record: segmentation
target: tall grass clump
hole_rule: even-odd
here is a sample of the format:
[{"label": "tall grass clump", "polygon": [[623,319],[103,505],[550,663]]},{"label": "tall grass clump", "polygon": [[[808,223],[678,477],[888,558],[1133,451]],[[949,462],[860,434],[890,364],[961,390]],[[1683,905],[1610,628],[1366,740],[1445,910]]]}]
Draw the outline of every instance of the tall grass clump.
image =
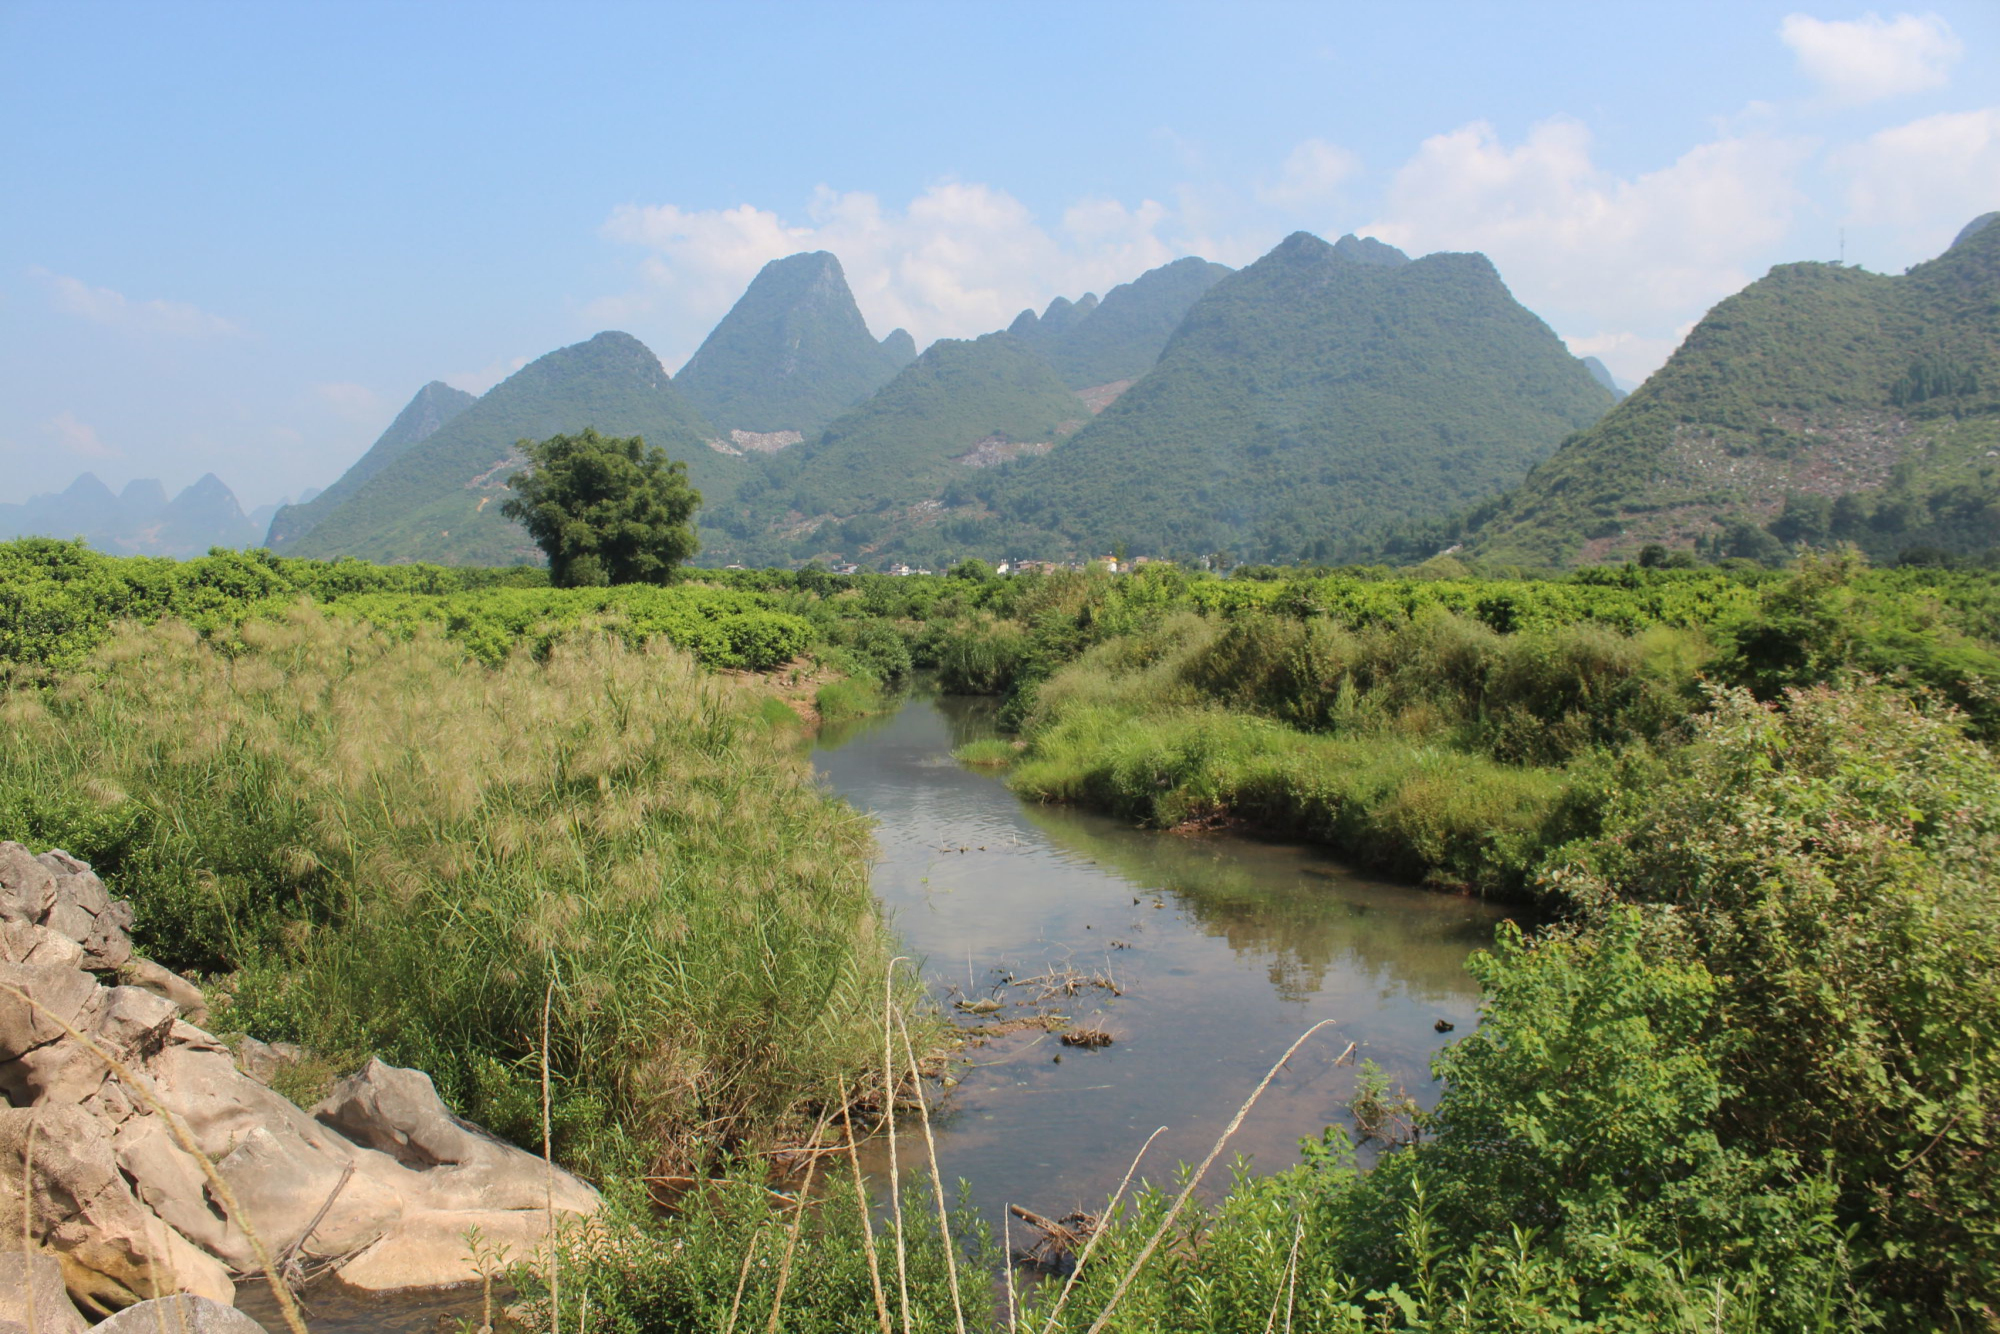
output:
[{"label": "tall grass clump", "polygon": [[[1162,829],[1242,819],[1327,844],[1355,859],[1402,876],[1497,896],[1524,897],[1542,857],[1568,839],[1590,831],[1598,791],[1637,761],[1625,754],[1685,714],[1702,642],[1685,632],[1654,628],[1628,640],[1593,625],[1504,637],[1477,622],[1434,610],[1411,622],[1354,629],[1253,613],[1226,620],[1184,612],[1168,616],[1148,632],[1109,639],[1040,684],[1022,727],[1028,745],[1010,780],[1025,797],[1086,804]],[[1543,726],[1529,725],[1551,701],[1567,701]]]},{"label": "tall grass clump", "polygon": [[563,1143],[575,1159],[603,1148],[611,1131],[684,1162],[768,1130],[869,1062],[870,980],[885,975],[885,938],[867,882],[870,836],[864,818],[819,791],[802,756],[761,721],[749,694],[703,674],[684,652],[587,631],[484,667],[427,625],[396,635],[303,608],[244,624],[227,652],[180,623],[117,630],[85,670],[43,690],[16,689],[0,702],[0,824],[15,838],[69,847],[135,903],[138,941],[164,963],[210,974],[235,997],[231,1022],[352,1059],[371,1052],[430,1071],[454,1106],[520,1140],[539,1135],[538,1052],[543,995],[553,986],[552,1043]]},{"label": "tall grass clump", "polygon": [[[560,1328],[647,1334],[782,1330],[792,1334],[881,1334],[885,1311],[892,1331],[947,1334],[959,1327],[950,1287],[950,1259],[963,1271],[995,1275],[1003,1258],[988,1229],[961,1200],[947,1238],[934,1211],[910,1206],[871,1231],[861,1220],[876,1204],[835,1159],[824,1168],[825,1188],[791,1206],[773,1197],[760,1173],[733,1173],[684,1198],[665,1216],[644,1192],[622,1182],[610,1191],[603,1215],[563,1236]],[[524,1266],[515,1275],[533,1329],[554,1327],[551,1295],[541,1276]],[[985,1334],[1005,1328],[983,1292],[964,1302],[964,1329]],[[896,1232],[901,1231],[902,1264],[898,1267]],[[924,1184],[915,1180],[904,1187],[906,1196]]]}]

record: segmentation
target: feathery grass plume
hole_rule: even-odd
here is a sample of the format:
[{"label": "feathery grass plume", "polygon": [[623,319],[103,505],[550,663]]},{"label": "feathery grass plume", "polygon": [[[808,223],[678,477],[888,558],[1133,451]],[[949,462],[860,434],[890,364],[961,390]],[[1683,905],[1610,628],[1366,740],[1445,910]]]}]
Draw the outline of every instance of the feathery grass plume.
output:
[{"label": "feathery grass plume", "polygon": [[867,881],[871,840],[866,819],[820,791],[803,756],[754,720],[754,700],[661,641],[635,647],[609,633],[581,634],[483,666],[436,630],[419,624],[406,635],[296,607],[225,646],[176,623],[117,631],[85,675],[51,687],[0,736],[0,816],[11,833],[76,851],[135,903],[137,937],[151,955],[180,970],[230,976],[231,1023],[355,1060],[367,1052],[430,1071],[453,1107],[525,1145],[540,1138],[540,1009],[555,958],[564,970],[549,1017],[555,1153],[577,1163],[619,1144],[658,1144],[665,1159],[693,1160],[773,1129],[868,1063],[877,1014],[865,981],[883,969],[887,943]]}]

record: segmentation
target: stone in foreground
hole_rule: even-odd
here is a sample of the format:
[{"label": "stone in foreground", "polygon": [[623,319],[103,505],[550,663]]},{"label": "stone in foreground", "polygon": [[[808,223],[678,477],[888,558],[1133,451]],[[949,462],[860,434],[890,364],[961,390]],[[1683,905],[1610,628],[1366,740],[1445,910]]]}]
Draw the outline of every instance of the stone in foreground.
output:
[{"label": "stone in foreground", "polygon": [[[259,1269],[252,1230],[272,1255],[332,1266],[347,1285],[369,1291],[466,1283],[479,1277],[464,1239],[472,1229],[524,1256],[545,1241],[555,1213],[591,1214],[600,1201],[590,1186],[449,1112],[425,1074],[371,1062],[309,1115],[242,1068],[231,1049],[202,1028],[204,1000],[192,983],[131,954],[129,905],[113,900],[88,866],[60,851],[34,855],[17,843],[0,842],[0,1161],[33,1164],[26,1211],[32,1242],[53,1255],[76,1307],[97,1318],[178,1292],[229,1304],[236,1276]],[[0,1171],[0,1218],[23,1218],[22,1172]],[[242,1216],[227,1211],[201,1160],[205,1157],[234,1197]],[[262,1048],[261,1070],[276,1065],[277,1049]]]}]

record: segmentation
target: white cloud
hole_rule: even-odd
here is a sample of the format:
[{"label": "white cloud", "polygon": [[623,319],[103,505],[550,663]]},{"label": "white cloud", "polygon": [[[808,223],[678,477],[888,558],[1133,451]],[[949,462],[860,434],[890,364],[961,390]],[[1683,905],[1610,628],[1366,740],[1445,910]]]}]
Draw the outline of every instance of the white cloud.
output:
[{"label": "white cloud", "polygon": [[1360,159],[1349,150],[1321,139],[1307,139],[1294,148],[1282,164],[1277,181],[1257,189],[1257,198],[1265,204],[1282,207],[1323,202],[1336,198],[1340,187],[1361,169]]},{"label": "white cloud", "polygon": [[1793,180],[1806,145],[1763,136],[1726,137],[1694,147],[1665,168],[1627,178],[1605,172],[1592,161],[1590,132],[1578,121],[1557,118],[1534,126],[1521,144],[1509,148],[1489,123],[1476,122],[1426,140],[1391,181],[1382,220],[1362,230],[1416,253],[1438,249],[1481,250],[1491,257],[1520,301],[1559,327],[1597,329],[1594,338],[1626,338],[1625,350],[1603,358],[1624,378],[1638,379],[1658,364],[1642,364],[1640,348],[1670,349],[1677,329],[1750,280],[1769,248],[1784,239],[1801,196]]},{"label": "white cloud", "polygon": [[122,452],[104,442],[93,427],[75,417],[70,411],[63,411],[46,424],[46,428],[62,448],[75,455],[87,459],[102,460],[120,457]]},{"label": "white cloud", "polygon": [[2000,207],[2000,106],[1936,115],[1886,129],[1832,155],[1832,165],[1849,176],[1847,195],[1850,221],[1863,225],[1883,225],[1893,228],[1915,253],[1926,256],[1939,252],[1970,218]]},{"label": "white cloud", "polygon": [[800,222],[748,205],[716,210],[687,210],[671,204],[619,206],[603,226],[607,238],[646,249],[640,290],[593,301],[582,313],[594,323],[644,323],[668,366],[680,365],[766,262],[801,251],[825,249],[838,255],[858,303],[878,337],[896,326],[908,328],[921,345],[939,337],[969,337],[1003,327],[1024,307],[1041,308],[1052,296],[1104,290],[1190,251],[1188,241],[1166,237],[1174,212],[1158,201],[1079,200],[1066,209],[1057,227],[1046,227],[1012,194],[981,184],[945,180],[932,185],[899,211],[869,193],[818,189]]},{"label": "white cloud", "polygon": [[1780,37],[1793,52],[1801,70],[1838,103],[1858,104],[1944,86],[1949,80],[1949,67],[1963,54],[1962,44],[1944,20],[1935,14],[1916,15],[1903,13],[1886,20],[1871,11],[1857,20],[1821,20],[1798,12],[1785,17],[1780,26]]},{"label": "white cloud", "polygon": [[381,396],[367,387],[353,382],[328,382],[312,385],[314,396],[342,418],[359,424],[369,424],[379,420],[385,409]]},{"label": "white cloud", "polygon": [[50,290],[51,304],[56,310],[106,326],[130,332],[188,338],[200,338],[233,335],[241,331],[233,322],[187,303],[158,300],[133,300],[110,288],[92,287],[80,280],[37,267],[30,270],[31,275],[44,281]]}]

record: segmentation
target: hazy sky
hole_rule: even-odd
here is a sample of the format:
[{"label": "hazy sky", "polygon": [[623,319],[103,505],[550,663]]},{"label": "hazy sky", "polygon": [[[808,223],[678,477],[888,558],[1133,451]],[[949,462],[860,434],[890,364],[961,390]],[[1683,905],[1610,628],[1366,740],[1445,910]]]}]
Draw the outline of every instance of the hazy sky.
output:
[{"label": "hazy sky", "polygon": [[335,479],[429,378],[480,392],[526,360],[605,328],[629,329],[677,369],[765,260],[806,248],[836,252],[877,335],[902,323],[922,341],[1000,328],[1023,306],[1107,287],[1184,253],[1242,265],[1295,229],[1374,234],[1412,251],[1483,249],[1527,306],[1627,381],[1653,370],[1702,311],[1779,261],[1837,257],[1891,273],[1938,252],[1969,217],[2000,206],[2000,2],[1979,0],[1875,11],[1757,3],[1075,3],[610,4],[0,2],[0,502],[63,486],[87,467],[112,484],[158,476],[173,491],[212,469],[250,506]]}]

